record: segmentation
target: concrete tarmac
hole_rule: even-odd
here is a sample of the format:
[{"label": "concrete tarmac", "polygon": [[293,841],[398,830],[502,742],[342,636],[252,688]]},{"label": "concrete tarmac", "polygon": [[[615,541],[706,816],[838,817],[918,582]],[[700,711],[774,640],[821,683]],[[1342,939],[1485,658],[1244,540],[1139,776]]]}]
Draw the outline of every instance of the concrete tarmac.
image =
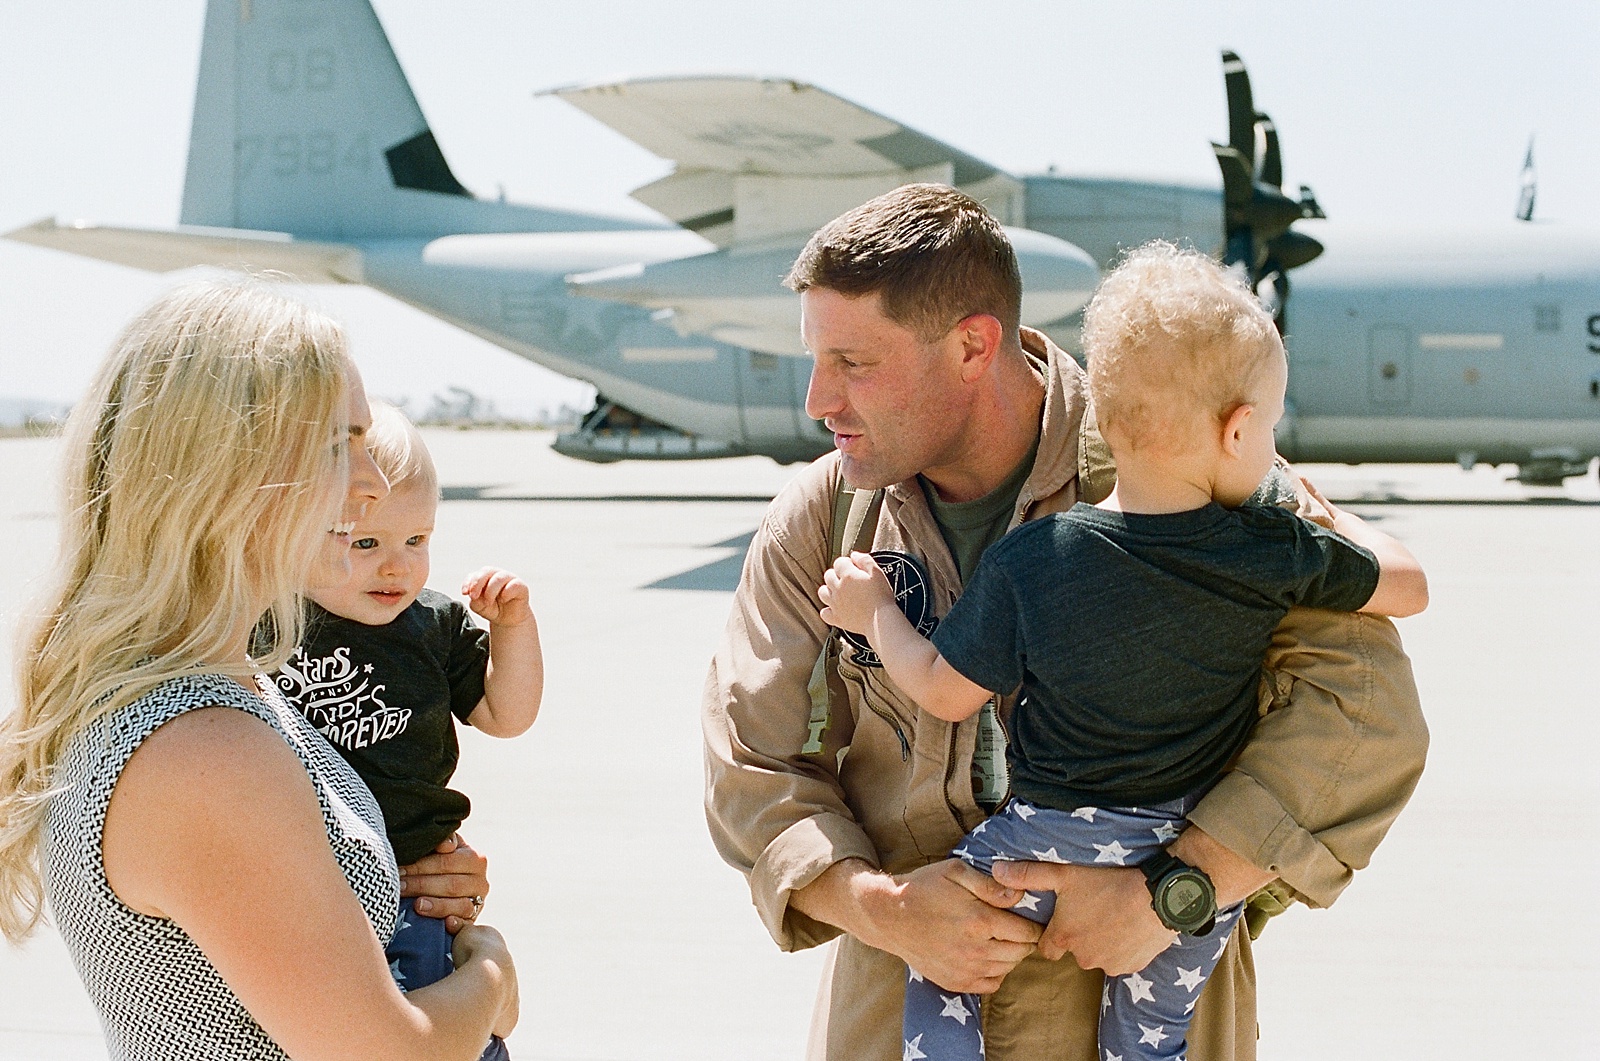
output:
[{"label": "concrete tarmac", "polygon": [[[769,499],[794,472],[761,459],[675,464],[580,465],[549,452],[547,434],[437,431],[428,433],[444,482],[431,585],[449,593],[474,566],[498,563],[529,579],[546,647],[548,682],[543,714],[527,736],[503,742],[466,732],[458,784],[475,802],[465,834],[490,857],[494,890],[483,915],[511,940],[522,984],[523,1017],[511,1050],[522,1061],[735,1061],[801,1058],[821,954],[780,955],[758,923],[742,879],[716,857],[703,826],[698,702],[706,663],[721,631],[745,546]],[[1556,490],[1507,485],[1493,469],[1313,466],[1306,469],[1326,492],[1405,539],[1428,568],[1434,597],[1428,613],[1402,623],[1434,734],[1429,768],[1411,806],[1354,887],[1329,911],[1296,910],[1274,922],[1258,944],[1262,1059],[1448,1059],[1580,1053],[1600,962],[1600,914],[1591,899],[1600,856],[1596,642],[1600,637],[1600,490],[1593,475]],[[58,938],[46,927],[22,950],[0,947],[0,1059],[103,1059],[96,1021]],[[54,440],[0,440],[0,621],[7,640],[54,553]],[[10,653],[0,659],[10,705]]]}]

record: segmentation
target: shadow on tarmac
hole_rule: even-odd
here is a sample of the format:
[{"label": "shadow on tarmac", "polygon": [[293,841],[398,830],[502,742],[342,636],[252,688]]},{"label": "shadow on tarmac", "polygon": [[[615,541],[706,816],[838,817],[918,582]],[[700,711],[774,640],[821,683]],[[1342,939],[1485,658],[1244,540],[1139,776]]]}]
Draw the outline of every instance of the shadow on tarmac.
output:
[{"label": "shadow on tarmac", "polygon": [[731,548],[737,551],[731,555],[645,585],[644,589],[687,590],[720,592],[732,592],[736,590],[747,550],[753,537],[754,531],[725,540],[707,547],[717,549]]}]

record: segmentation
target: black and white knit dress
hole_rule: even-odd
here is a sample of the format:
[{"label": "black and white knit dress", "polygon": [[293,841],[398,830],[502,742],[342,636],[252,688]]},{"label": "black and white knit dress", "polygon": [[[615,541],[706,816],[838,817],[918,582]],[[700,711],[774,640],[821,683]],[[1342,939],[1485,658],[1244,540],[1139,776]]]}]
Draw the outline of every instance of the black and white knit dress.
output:
[{"label": "black and white knit dress", "polygon": [[314,785],[330,845],[345,876],[381,941],[391,938],[397,912],[399,877],[379,810],[366,786],[332,747],[263,679],[260,696],[223,677],[207,675],[169,680],[126,707],[96,722],[71,742],[56,777],[63,790],[51,800],[42,854],[46,890],[54,918],[101,1020],[111,1058],[120,1061],[234,1061],[287,1058],[251,1016],[191,938],[172,921],[136,913],[120,901],[107,882],[100,853],[106,811],[115,784],[129,757],[157,727],[190,709],[226,705],[248,712],[270,725],[298,755]]}]

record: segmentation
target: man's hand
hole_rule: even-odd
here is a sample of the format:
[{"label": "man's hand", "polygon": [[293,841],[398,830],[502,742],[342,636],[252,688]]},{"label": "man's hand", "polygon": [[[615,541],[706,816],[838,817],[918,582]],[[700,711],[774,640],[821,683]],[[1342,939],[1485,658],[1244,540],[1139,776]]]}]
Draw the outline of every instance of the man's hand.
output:
[{"label": "man's hand", "polygon": [[868,945],[897,955],[926,978],[951,991],[991,993],[998,989],[1006,974],[1033,950],[1041,927],[1008,911],[1023,895],[957,860],[942,861],[896,877],[884,874],[855,859],[836,864],[809,886],[793,896],[796,907],[811,916],[838,926]]},{"label": "man's hand", "polygon": [[400,867],[402,896],[416,897],[416,911],[422,915],[444,920],[447,931],[453,935],[475,919],[489,890],[486,858],[473,850],[457,833],[443,842],[432,853],[409,865]]},{"label": "man's hand", "polygon": [[831,626],[863,635],[868,634],[875,613],[884,606],[894,607],[894,592],[881,568],[869,554],[854,551],[848,556],[838,558],[824,576],[824,585],[819,588],[819,597],[826,606],[821,611],[821,618]]},{"label": "man's hand", "polygon": [[1032,891],[1052,891],[1058,894],[1054,913],[1037,946],[1043,956],[1053,961],[1070,952],[1082,969],[1102,969],[1107,975],[1122,975],[1140,970],[1171,944],[1176,934],[1162,924],[1151,906],[1151,896],[1143,874],[1136,868],[1100,867],[1031,862],[997,862],[994,867],[996,879],[1011,888]]},{"label": "man's hand", "polygon": [[510,572],[486,566],[464,579],[462,593],[468,598],[469,608],[492,624],[505,627],[516,627],[533,619],[529,588],[525,582]]},{"label": "man's hand", "polygon": [[[1082,968],[1100,968],[1109,975],[1122,975],[1142,969],[1176,937],[1154,913],[1147,883],[1139,869],[1024,862],[1000,862],[995,865],[995,878],[1011,888],[1058,893],[1054,914],[1039,943],[1039,953],[1053,961],[1070,952]],[[1275,878],[1227,848],[1197,827],[1189,826],[1168,847],[1169,853],[1204,871],[1214,883],[1219,909],[1241,902]]]}]

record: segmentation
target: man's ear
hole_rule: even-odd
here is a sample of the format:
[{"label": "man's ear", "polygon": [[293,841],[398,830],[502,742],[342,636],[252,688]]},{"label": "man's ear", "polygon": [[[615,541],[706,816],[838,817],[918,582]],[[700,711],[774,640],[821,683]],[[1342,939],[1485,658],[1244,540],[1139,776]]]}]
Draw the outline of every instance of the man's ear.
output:
[{"label": "man's ear", "polygon": [[957,323],[955,330],[961,341],[962,350],[961,375],[964,382],[973,382],[986,371],[1001,347],[1004,334],[1000,321],[992,315],[979,313],[968,316]]},{"label": "man's ear", "polygon": [[1223,452],[1231,458],[1241,457],[1242,435],[1243,431],[1255,411],[1254,404],[1241,404],[1233,409],[1222,424],[1220,440]]}]

